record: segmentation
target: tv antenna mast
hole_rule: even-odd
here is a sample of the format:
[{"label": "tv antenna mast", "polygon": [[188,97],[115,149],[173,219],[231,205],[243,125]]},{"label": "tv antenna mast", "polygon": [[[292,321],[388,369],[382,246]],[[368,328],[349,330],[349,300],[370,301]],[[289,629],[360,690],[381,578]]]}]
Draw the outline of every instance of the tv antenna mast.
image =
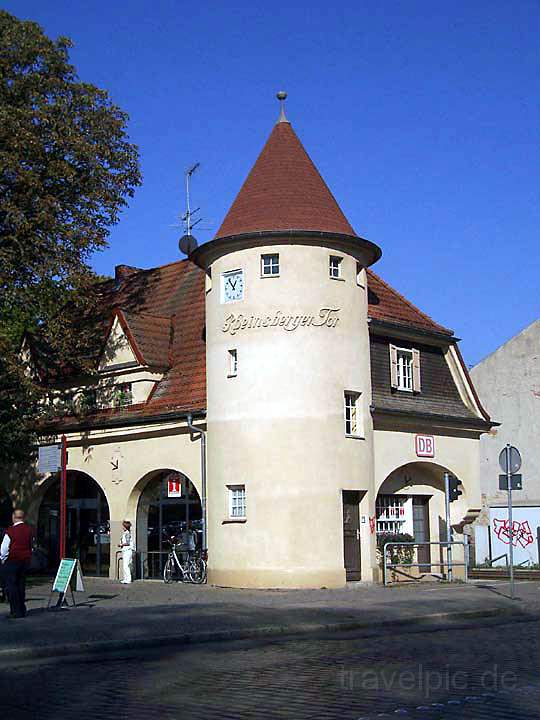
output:
[{"label": "tv antenna mast", "polygon": [[190,185],[192,176],[200,166],[199,161],[190,167],[185,173],[186,191],[186,211],[182,217],[182,221],[184,225],[184,235],[180,238],[179,247],[184,254],[188,256],[195,250],[198,245],[197,241],[192,233],[193,228],[201,222],[203,218],[194,219],[195,215],[200,211],[200,206],[191,211],[190,196]]}]

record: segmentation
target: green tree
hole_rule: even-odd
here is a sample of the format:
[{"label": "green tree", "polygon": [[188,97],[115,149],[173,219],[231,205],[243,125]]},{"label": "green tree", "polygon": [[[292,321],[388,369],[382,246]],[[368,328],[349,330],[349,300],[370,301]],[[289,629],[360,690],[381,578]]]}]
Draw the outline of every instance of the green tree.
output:
[{"label": "green tree", "polygon": [[36,23],[22,20],[0,10],[0,426],[0,464],[28,451],[23,440],[30,439],[28,431],[42,390],[17,359],[24,330],[39,335],[62,367],[84,369],[90,337],[97,324],[89,322],[97,296],[92,290],[96,280],[88,263],[93,253],[106,247],[110,229],[118,221],[120,212],[141,182],[137,148],[127,138],[127,115],[112,102],[107,92],[80,80],[69,60],[70,40],[64,37],[52,41]]}]

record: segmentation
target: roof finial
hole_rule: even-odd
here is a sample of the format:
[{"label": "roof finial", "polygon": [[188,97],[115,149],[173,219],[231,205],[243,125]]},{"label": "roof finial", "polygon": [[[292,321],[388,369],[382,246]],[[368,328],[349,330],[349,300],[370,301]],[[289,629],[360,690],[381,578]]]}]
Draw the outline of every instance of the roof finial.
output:
[{"label": "roof finial", "polygon": [[284,91],[280,91],[275,95],[280,102],[281,107],[280,110],[280,114],[277,123],[285,122],[289,122],[286,117],[285,112],[285,101],[287,97],[287,93]]}]

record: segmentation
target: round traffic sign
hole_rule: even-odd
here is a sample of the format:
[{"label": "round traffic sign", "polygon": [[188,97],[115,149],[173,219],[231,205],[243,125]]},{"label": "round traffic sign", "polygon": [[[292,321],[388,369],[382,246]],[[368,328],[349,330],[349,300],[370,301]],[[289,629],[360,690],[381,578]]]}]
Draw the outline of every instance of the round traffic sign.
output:
[{"label": "round traffic sign", "polygon": [[500,451],[499,462],[501,468],[504,473],[517,473],[521,467],[522,462],[520,453],[516,447],[508,445]]}]

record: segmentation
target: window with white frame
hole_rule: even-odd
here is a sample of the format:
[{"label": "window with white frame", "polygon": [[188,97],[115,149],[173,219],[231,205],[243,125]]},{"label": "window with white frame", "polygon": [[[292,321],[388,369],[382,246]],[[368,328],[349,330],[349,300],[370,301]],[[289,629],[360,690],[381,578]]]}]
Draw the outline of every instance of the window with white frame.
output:
[{"label": "window with white frame", "polygon": [[413,355],[411,350],[397,349],[397,386],[399,390],[412,391],[413,389]]},{"label": "window with white frame", "polygon": [[330,255],[329,260],[329,274],[330,278],[335,279],[341,279],[341,274],[342,258],[337,256]]},{"label": "window with white frame", "polygon": [[274,277],[279,276],[280,269],[279,266],[279,254],[263,254],[261,257],[261,277]]},{"label": "window with white frame", "polygon": [[364,286],[364,278],[363,274],[364,268],[360,262],[356,262],[356,281],[358,286],[363,288]]},{"label": "window with white frame", "polygon": [[238,370],[238,355],[236,349],[230,349],[228,352],[228,365],[229,363],[228,372],[228,377],[236,377]]},{"label": "window with white frame", "polygon": [[232,519],[246,519],[246,496],[245,485],[233,485],[228,487],[229,499],[229,517]]},{"label": "window with white frame", "polygon": [[393,389],[408,392],[421,392],[420,360],[420,351],[414,348],[403,348],[390,345],[391,377],[391,385]]},{"label": "window with white frame", "polygon": [[407,496],[393,495],[381,495],[377,495],[376,504],[376,533],[381,534],[385,533],[398,534],[403,532],[406,522],[406,508]]},{"label": "window with white frame", "polygon": [[344,394],[344,408],[345,430],[345,435],[350,436],[363,437],[363,426],[360,401],[361,394],[356,392],[346,391]]}]

